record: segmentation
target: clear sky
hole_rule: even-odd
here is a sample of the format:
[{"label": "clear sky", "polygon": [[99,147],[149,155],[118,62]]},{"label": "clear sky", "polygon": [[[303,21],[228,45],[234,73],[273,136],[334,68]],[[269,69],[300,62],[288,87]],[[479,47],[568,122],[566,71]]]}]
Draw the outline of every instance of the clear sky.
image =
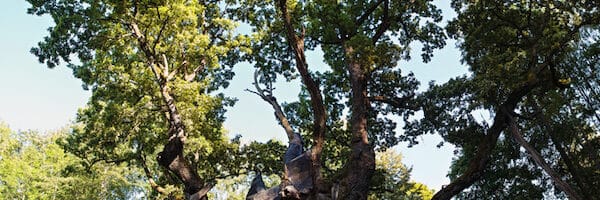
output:
[{"label": "clear sky", "polygon": [[[23,0],[1,0],[0,5],[0,61],[0,121],[6,122],[14,130],[36,130],[45,131],[54,130],[67,125],[74,119],[77,109],[85,105],[91,93],[82,89],[80,80],[74,78],[70,69],[60,65],[52,70],[38,62],[36,57],[29,53],[30,48],[36,45],[47,33],[46,29],[53,24],[49,17],[39,17],[25,14],[29,4]],[[272,108],[257,96],[243,91],[251,87],[253,68],[248,64],[240,64],[235,69],[236,75],[230,86],[225,92],[227,95],[240,99],[234,107],[228,109],[225,127],[233,134],[241,134],[246,141],[252,140],[263,141],[273,138],[285,141],[285,134],[275,120]],[[408,149],[404,143],[395,148],[404,155],[403,163],[413,167],[412,176],[413,180],[424,183],[432,188],[437,190],[449,181],[446,175],[451,161],[453,148],[447,145],[441,148],[435,147],[442,139],[435,135],[427,135],[422,137],[419,145]],[[466,73],[466,67],[460,64],[460,52],[456,49],[453,41],[449,41],[447,47],[436,52],[430,63],[422,63],[418,51],[413,54],[413,61],[399,63],[404,72],[413,71],[424,88],[430,80],[442,83],[453,77]],[[280,102],[296,100],[301,83],[297,80],[289,83],[281,81],[276,85],[275,95]],[[308,53],[309,68],[323,67],[320,52]],[[449,1],[439,0],[435,1],[444,12],[444,20],[448,20],[455,15],[449,6]],[[420,50],[416,44],[413,49]]]}]

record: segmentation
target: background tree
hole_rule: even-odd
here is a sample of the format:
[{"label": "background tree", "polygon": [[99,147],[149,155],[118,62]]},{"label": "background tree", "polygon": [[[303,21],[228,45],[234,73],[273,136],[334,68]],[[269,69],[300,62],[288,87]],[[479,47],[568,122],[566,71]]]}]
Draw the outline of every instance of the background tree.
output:
[{"label": "background tree", "polygon": [[203,198],[219,176],[238,173],[240,164],[233,161],[240,142],[229,142],[222,127],[224,107],[232,104],[232,100],[214,92],[220,88],[226,87],[233,74],[230,67],[237,62],[241,45],[247,42],[249,38],[234,35],[235,22],[226,17],[222,2],[214,1],[179,0],[175,1],[98,1],[30,0],[32,7],[27,12],[38,15],[50,14],[57,25],[48,29],[50,34],[31,51],[51,68],[58,65],[60,60],[67,62],[76,77],[83,81],[84,88],[92,90],[92,96],[87,106],[80,111],[76,120],[84,125],[75,129],[63,145],[70,152],[88,161],[87,165],[92,166],[96,163],[126,163],[144,170],[148,181],[156,193],[177,198],[177,194],[170,189],[182,188],[186,196],[195,199]]},{"label": "background tree", "polygon": [[[458,77],[440,86],[432,85],[429,91],[420,97],[423,102],[424,119],[407,125],[407,130],[413,134],[426,132],[439,133],[445,140],[459,147],[450,175],[452,182],[437,193],[432,199],[449,199],[460,192],[459,198],[469,199],[478,198],[537,199],[551,191],[561,191],[571,199],[593,198],[572,183],[572,174],[560,169],[561,162],[545,163],[565,157],[556,151],[568,141],[572,144],[573,140],[559,141],[556,130],[551,129],[552,123],[565,123],[570,118],[584,113],[572,109],[568,94],[573,92],[569,80],[574,74],[564,72],[583,67],[568,62],[568,55],[580,45],[581,31],[589,27],[596,27],[600,20],[596,8],[598,3],[557,1],[547,2],[523,1],[458,1],[453,1],[453,6],[459,14],[447,27],[453,38],[459,39],[464,62],[469,65],[472,75],[465,77]],[[597,138],[598,130],[586,128],[595,126],[591,120],[576,120],[580,122],[569,125],[571,138]],[[485,117],[486,113],[493,118],[490,123]],[[551,140],[552,134],[556,140]]]},{"label": "background tree", "polygon": [[377,200],[390,200],[394,199],[417,200],[431,199],[433,195],[433,190],[422,184],[410,180],[410,173],[412,169],[409,168],[402,163],[402,156],[393,149],[390,148],[385,151],[378,152],[376,156],[376,171],[372,179],[371,188],[368,199]]},{"label": "background tree", "polygon": [[85,168],[82,164],[82,160],[69,153],[65,153],[61,147],[55,142],[62,140],[67,135],[68,129],[64,129],[59,131],[46,134],[31,131],[17,132],[10,130],[6,124],[0,122],[0,193],[3,199],[127,199],[134,196],[144,195],[144,185],[138,179],[142,174],[134,169],[128,169],[126,165],[119,166],[99,164],[91,168]]}]

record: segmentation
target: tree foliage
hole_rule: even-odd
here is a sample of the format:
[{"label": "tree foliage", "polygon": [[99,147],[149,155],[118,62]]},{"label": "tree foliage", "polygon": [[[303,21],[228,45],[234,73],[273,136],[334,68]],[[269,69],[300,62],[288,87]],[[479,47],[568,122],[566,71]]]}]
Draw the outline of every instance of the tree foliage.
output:
[{"label": "tree foliage", "polygon": [[[239,181],[249,181],[248,172],[257,171],[253,182],[262,184],[258,192],[273,198],[402,199],[441,199],[460,198],[538,199],[547,197],[593,199],[599,196],[600,139],[598,127],[600,116],[598,61],[600,17],[596,1],[451,1],[458,16],[450,21],[445,30],[441,27],[442,13],[430,0],[400,1],[380,0],[330,1],[255,0],[225,1],[186,0],[117,1],[106,0],[27,0],[33,5],[27,12],[38,15],[50,15],[56,24],[32,52],[51,69],[63,61],[93,94],[88,104],[78,112],[77,124],[67,136],[58,140],[59,146],[81,159],[77,166],[103,177],[108,167],[131,167],[127,181],[146,180],[152,190],[148,195],[159,198],[180,198],[203,199],[215,184],[217,191],[230,191],[232,198],[241,198]],[[229,139],[223,125],[226,107],[233,105],[234,99],[219,93],[233,76],[231,68],[240,61],[249,61],[256,69],[253,93],[272,106],[276,117],[289,139],[288,149],[278,142],[240,144],[240,137]],[[453,181],[435,194],[422,185],[408,180],[410,170],[400,163],[400,156],[386,151],[403,141],[415,146],[417,137],[429,133],[437,134],[458,148],[448,177]],[[427,92],[417,92],[420,83],[412,73],[404,71],[397,62],[410,59],[411,43],[422,43],[421,56],[424,62],[430,61],[435,49],[444,47],[447,36],[457,40],[463,62],[470,67],[470,73],[441,84],[431,83]],[[2,156],[38,158],[36,138],[28,135],[25,140],[3,139]],[[297,101],[280,103],[273,94],[273,84],[283,77],[286,81],[301,78],[302,88]],[[273,190],[264,188],[261,173],[269,175]],[[240,33],[236,28],[240,21],[251,28],[251,33]],[[1,187],[23,187],[19,180],[8,180]],[[117,180],[115,189],[138,190]],[[310,51],[323,51],[323,58],[306,57]],[[312,66],[312,59],[322,60],[329,67]],[[404,121],[404,131],[398,131],[398,117]],[[272,182],[277,175],[281,177],[280,185]],[[55,176],[41,170],[39,176]],[[227,198],[213,192],[210,197]],[[116,192],[110,195],[132,195]]]},{"label": "tree foliage", "polygon": [[[328,187],[339,187],[339,198],[366,199],[371,177],[375,171],[375,149],[383,150],[411,137],[398,138],[395,131],[396,123],[389,119],[389,115],[400,115],[407,118],[417,109],[409,105],[419,82],[409,73],[402,74],[396,63],[402,59],[410,59],[410,42],[417,41],[423,44],[423,59],[429,62],[433,50],[445,45],[443,29],[435,24],[441,20],[440,11],[429,1],[404,2],[380,0],[371,1],[243,1],[236,13],[239,18],[250,24],[259,35],[265,35],[254,46],[250,59],[261,72],[256,84],[265,84],[265,90],[255,91],[278,111],[279,103],[272,100],[272,83],[280,75],[288,78],[301,77],[304,88],[298,101],[284,105],[285,114],[278,115],[278,119],[287,132],[305,133],[313,137],[305,144],[311,144],[312,174],[318,192],[329,191]],[[324,60],[330,68],[321,72],[310,71],[305,53],[317,49],[324,50]]]},{"label": "tree foliage", "polygon": [[0,160],[0,193],[3,199],[126,199],[144,194],[146,186],[140,182],[141,173],[124,165],[112,165],[100,164],[88,169],[82,164],[83,160],[65,151],[56,143],[65,138],[68,129],[50,133],[44,135],[35,131],[17,132],[10,130],[4,122],[0,126],[1,141]]},{"label": "tree foliage", "polygon": [[411,168],[409,168],[402,163],[402,156],[393,149],[388,149],[388,150],[377,153],[376,164],[377,164],[376,171],[373,177],[371,185],[372,189],[368,199],[377,200],[375,199],[388,200],[396,199],[413,200],[424,200],[431,199],[433,195],[433,190],[429,189],[426,185],[412,181],[410,177]]},{"label": "tree foliage", "polygon": [[[574,96],[577,86],[570,81],[575,74],[566,72],[590,67],[585,65],[575,65],[569,55],[581,46],[582,34],[586,29],[598,26],[599,19],[595,3],[559,1],[542,2],[530,1],[453,1],[453,6],[459,15],[447,27],[450,35],[460,41],[459,47],[463,53],[463,62],[469,65],[472,74],[467,77],[458,77],[442,85],[431,85],[430,90],[421,96],[425,118],[407,125],[408,131],[418,134],[427,132],[440,134],[445,140],[460,148],[449,175],[453,182],[434,195],[434,199],[448,199],[457,193],[461,199],[485,198],[528,199],[540,199],[554,191],[559,197],[565,195],[572,199],[593,198],[592,191],[583,187],[577,188],[573,182],[576,176],[575,167],[586,166],[572,161],[565,148],[577,138],[577,144],[593,144],[599,134],[588,114],[573,110],[580,98]],[[556,128],[557,124],[569,130],[569,134]],[[566,160],[574,171],[566,171]],[[558,140],[559,134],[568,141]],[[586,116],[586,120],[571,117]],[[592,181],[577,185],[595,184]],[[492,118],[479,117],[488,115]],[[559,162],[545,163],[554,160]]]},{"label": "tree foliage", "polygon": [[[133,1],[120,2],[112,1],[41,1],[31,0],[32,7],[27,11],[32,14],[52,16],[57,25],[49,29],[50,34],[31,51],[50,67],[56,66],[60,60],[66,61],[76,77],[82,79],[85,89],[92,89],[92,96],[87,106],[79,111],[77,121],[84,126],[76,128],[63,145],[67,150],[85,158],[90,166],[98,162],[127,163],[144,169],[151,185],[159,193],[170,193],[160,187],[166,185],[179,185],[179,181],[183,182],[186,195],[204,196],[218,176],[237,173],[241,169],[234,161],[240,142],[229,142],[222,127],[224,107],[233,103],[232,99],[213,93],[217,89],[226,87],[233,74],[230,67],[238,61],[237,55],[249,38],[234,35],[235,22],[227,18],[218,1]],[[168,172],[160,170],[159,164],[166,168]],[[72,60],[72,55],[79,59],[77,63]]]}]

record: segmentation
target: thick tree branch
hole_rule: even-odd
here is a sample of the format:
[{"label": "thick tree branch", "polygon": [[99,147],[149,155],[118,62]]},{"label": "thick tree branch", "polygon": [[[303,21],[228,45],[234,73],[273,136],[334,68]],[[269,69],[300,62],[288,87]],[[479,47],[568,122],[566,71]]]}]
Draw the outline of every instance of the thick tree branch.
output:
[{"label": "thick tree branch", "polygon": [[287,7],[286,0],[279,0],[275,3],[281,13],[282,21],[283,19],[286,32],[286,37],[289,45],[293,50],[296,63],[296,68],[300,74],[303,82],[310,95],[311,101],[311,105],[313,112],[313,145],[311,153],[313,182],[317,185],[317,189],[322,184],[320,172],[321,164],[321,156],[324,143],[324,139],[326,128],[326,120],[327,116],[321,92],[318,83],[316,83],[308,71],[308,63],[307,65],[304,49],[304,28],[300,37],[296,35],[294,27],[291,21],[291,17]]},{"label": "thick tree branch", "polygon": [[128,23],[130,26],[136,39],[137,39],[139,47],[147,58],[146,61],[148,65],[151,69],[155,77],[159,83],[163,82],[163,78],[162,80],[160,73],[160,69],[156,66],[155,60],[156,62],[156,55],[148,48],[148,44],[145,38],[144,34],[142,34],[136,22],[134,21]]},{"label": "thick tree branch", "polygon": [[207,184],[203,187],[197,192],[190,195],[189,198],[191,200],[208,200],[207,195],[211,188],[212,190],[213,185],[209,183],[210,184]]},{"label": "thick tree branch", "polygon": [[378,0],[378,1],[374,3],[355,21],[355,25],[357,26],[361,26],[375,10],[376,10],[379,5],[385,1],[386,2],[389,0]]},{"label": "thick tree branch", "polygon": [[372,39],[372,42],[375,44],[388,29],[391,23],[390,21],[389,12],[389,0],[384,0],[383,17],[382,15],[381,23],[378,27],[376,32]]},{"label": "thick tree branch", "polygon": [[165,54],[160,55],[162,56],[163,64],[162,62],[163,68],[163,79],[166,79],[164,80],[169,81],[169,66],[168,61],[165,55]]},{"label": "thick tree branch", "polygon": [[[157,36],[156,39],[153,44],[152,49],[153,52],[156,52],[156,47],[158,44],[159,43],[167,24],[168,24],[169,20],[169,16],[167,16],[165,20],[164,20]],[[157,12],[158,14],[158,11]]]}]

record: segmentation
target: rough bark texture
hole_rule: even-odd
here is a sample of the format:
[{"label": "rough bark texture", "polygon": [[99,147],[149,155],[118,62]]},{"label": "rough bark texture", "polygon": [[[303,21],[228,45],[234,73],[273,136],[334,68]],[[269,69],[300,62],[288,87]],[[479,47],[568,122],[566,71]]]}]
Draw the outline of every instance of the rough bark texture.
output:
[{"label": "rough bark texture", "polygon": [[350,75],[350,79],[352,92],[351,100],[351,117],[350,122],[352,131],[351,152],[344,174],[340,183],[340,199],[367,199],[371,178],[375,170],[375,154],[373,148],[369,143],[368,139],[367,124],[368,113],[370,106],[367,94],[367,79],[363,67],[357,61],[353,59],[354,49],[350,46],[344,46],[347,62],[348,71]]},{"label": "rough bark texture", "polygon": [[259,171],[251,183],[251,187],[245,199],[263,200],[280,199],[316,199],[320,195],[312,192],[314,189],[313,177],[311,169],[312,160],[311,160],[308,152],[304,152],[300,134],[295,133],[293,139],[290,139],[289,145],[284,157],[284,176],[280,185],[266,190]]},{"label": "rough bark texture", "polygon": [[285,165],[285,176],[281,184],[272,188],[266,189],[262,180],[262,176],[259,171],[251,183],[251,188],[246,197],[247,200],[267,200],[290,199],[332,200],[330,192],[314,192],[314,185],[310,169],[312,161],[310,158],[310,152],[303,152],[302,140],[299,134],[296,133],[294,139],[290,140],[289,146],[284,157]]},{"label": "rough bark texture", "polygon": [[255,178],[253,179],[251,183],[251,187],[248,193],[247,192],[247,196],[250,196],[262,191],[266,190],[266,187],[262,178],[262,174],[259,170],[256,174]]},{"label": "rough bark texture", "polygon": [[304,152],[301,135],[296,133],[294,138],[289,142],[289,146],[285,154],[284,159],[285,164],[284,169],[285,178],[281,185],[282,192],[281,196],[287,199],[305,199],[311,196],[311,191],[313,191],[314,185],[311,167],[312,160],[311,160],[308,152]]}]

